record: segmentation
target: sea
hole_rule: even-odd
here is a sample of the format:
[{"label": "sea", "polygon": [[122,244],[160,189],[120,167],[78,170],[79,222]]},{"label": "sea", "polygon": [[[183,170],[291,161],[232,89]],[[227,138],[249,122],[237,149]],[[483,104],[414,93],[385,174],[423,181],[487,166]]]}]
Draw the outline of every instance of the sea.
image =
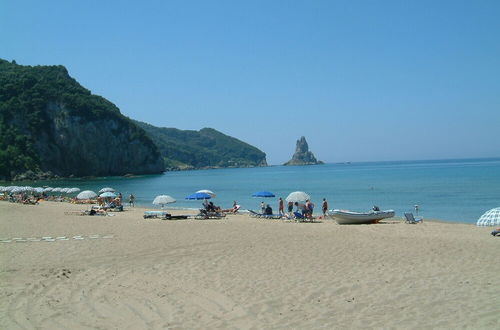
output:
[{"label": "sea", "polygon": [[[279,197],[286,198],[289,193],[296,191],[303,191],[310,195],[312,202],[316,204],[315,213],[320,212],[322,198],[326,198],[330,209],[342,209],[362,212],[368,211],[376,204],[381,210],[394,209],[397,216],[402,217],[404,212],[412,212],[423,218],[454,222],[473,223],[487,210],[500,206],[500,158],[483,159],[368,162],[337,163],[309,166],[275,166],[252,168],[232,168],[166,172],[160,175],[148,175],[132,177],[109,177],[29,182],[22,185],[61,187],[77,187],[83,190],[92,190],[96,192],[105,187],[111,187],[122,194],[126,203],[131,192],[136,198],[136,204],[154,209],[160,207],[151,204],[156,195],[170,195],[176,199],[176,203],[167,205],[166,209],[199,209],[202,201],[185,200],[186,196],[202,189],[212,190],[217,196],[212,201],[223,208],[230,208],[235,200],[244,209],[259,210],[261,201],[269,205],[277,212]],[[252,194],[258,191],[269,191],[275,194],[274,198],[253,198]]]}]

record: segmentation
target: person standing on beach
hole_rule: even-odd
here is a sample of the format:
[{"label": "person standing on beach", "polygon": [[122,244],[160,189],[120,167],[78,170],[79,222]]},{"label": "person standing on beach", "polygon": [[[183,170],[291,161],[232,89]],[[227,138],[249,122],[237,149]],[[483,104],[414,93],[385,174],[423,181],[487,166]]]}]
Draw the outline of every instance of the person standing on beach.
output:
[{"label": "person standing on beach", "polygon": [[129,206],[134,207],[135,205],[135,196],[131,193],[129,197]]},{"label": "person standing on beach", "polygon": [[326,216],[326,213],[328,209],[328,204],[325,198],[323,198],[322,205],[322,210],[323,218],[327,217]]},{"label": "person standing on beach", "polygon": [[280,196],[279,201],[279,214],[280,216],[284,216],[285,212],[284,214],[284,204],[282,199]]},{"label": "person standing on beach", "polygon": [[266,206],[265,205],[263,201],[261,201],[260,206],[261,210],[261,214],[264,214]]},{"label": "person standing on beach", "polygon": [[294,205],[292,201],[289,201],[287,205],[288,207],[288,211],[290,218],[293,218],[293,205]]}]

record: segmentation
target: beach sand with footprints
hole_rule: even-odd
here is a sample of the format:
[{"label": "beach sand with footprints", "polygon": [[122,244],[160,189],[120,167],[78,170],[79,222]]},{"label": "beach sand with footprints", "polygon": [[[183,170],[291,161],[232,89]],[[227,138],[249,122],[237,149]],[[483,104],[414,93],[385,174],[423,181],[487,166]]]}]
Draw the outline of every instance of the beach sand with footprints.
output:
[{"label": "beach sand with footprints", "polygon": [[411,329],[434,328],[498,329],[500,325],[500,239],[488,235],[492,228],[480,228],[472,225],[426,221],[422,224],[409,225],[393,219],[377,225],[341,226],[330,220],[314,223],[299,223],[251,218],[247,215],[228,215],[224,220],[187,220],[171,221],[142,218],[144,209],[136,208],[108,216],[81,216],[70,214],[87,206],[42,201],[38,206],[0,202],[0,324],[3,329],[326,329]]}]

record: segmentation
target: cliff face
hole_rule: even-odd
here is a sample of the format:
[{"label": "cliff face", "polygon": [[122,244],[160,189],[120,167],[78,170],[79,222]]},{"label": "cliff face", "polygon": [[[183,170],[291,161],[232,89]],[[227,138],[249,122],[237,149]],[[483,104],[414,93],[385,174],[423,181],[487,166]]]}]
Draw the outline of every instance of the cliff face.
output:
[{"label": "cliff face", "polygon": [[96,118],[90,119],[77,116],[70,116],[65,106],[61,104],[52,103],[47,106],[47,115],[49,119],[49,127],[35,136],[35,141],[34,145],[40,157],[40,166],[42,171],[51,171],[56,174],[64,176],[72,175],[77,176],[97,176],[135,174],[145,174],[160,173],[164,170],[163,162],[157,149],[151,141],[145,137],[135,136],[137,128],[129,126],[125,119],[113,118],[104,119]]},{"label": "cliff face", "polygon": [[296,143],[296,149],[292,159],[284,164],[285,166],[290,165],[310,165],[323,164],[323,162],[316,159],[312,152],[310,152],[307,142],[303,135]]},{"label": "cliff face", "polygon": [[25,172],[35,173],[50,172],[59,176],[96,176],[161,173],[164,169],[163,161],[157,148],[145,132],[120,113],[116,106],[102,97],[93,95],[74,80],[62,66],[23,66],[0,60],[0,179],[11,179]]}]

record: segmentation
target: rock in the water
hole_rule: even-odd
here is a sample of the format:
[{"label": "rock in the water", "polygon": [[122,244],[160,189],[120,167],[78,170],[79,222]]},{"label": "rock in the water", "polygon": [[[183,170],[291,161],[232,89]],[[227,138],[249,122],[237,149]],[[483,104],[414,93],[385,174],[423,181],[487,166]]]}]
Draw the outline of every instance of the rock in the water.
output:
[{"label": "rock in the water", "polygon": [[297,140],[296,146],[296,150],[291,160],[285,163],[284,165],[310,165],[323,164],[323,162],[317,160],[313,154],[309,149],[307,142],[304,136]]}]

